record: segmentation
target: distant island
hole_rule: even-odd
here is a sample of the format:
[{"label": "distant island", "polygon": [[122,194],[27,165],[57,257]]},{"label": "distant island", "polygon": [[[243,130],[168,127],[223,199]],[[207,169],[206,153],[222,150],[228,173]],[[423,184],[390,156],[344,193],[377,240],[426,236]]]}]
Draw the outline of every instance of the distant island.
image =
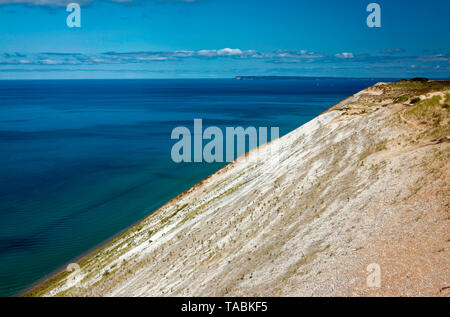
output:
[{"label": "distant island", "polygon": [[[316,76],[318,77],[306,76],[236,76],[233,80],[328,80],[332,79],[339,80],[351,80],[362,79],[373,80],[378,78],[369,78],[347,77],[324,77]],[[403,81],[422,82],[427,82],[431,79],[420,77],[416,77],[411,79],[389,78],[382,78],[383,81],[387,81],[391,82],[396,81],[405,82]],[[432,80],[446,81],[450,80],[450,78],[446,77],[440,78],[432,78]]]},{"label": "distant island", "polygon": [[[358,79],[356,78],[349,78],[329,77],[320,77],[300,76],[236,76],[235,78],[234,76],[234,80],[311,80],[318,79],[316,80],[325,79]],[[357,78],[360,79],[362,78]]]}]

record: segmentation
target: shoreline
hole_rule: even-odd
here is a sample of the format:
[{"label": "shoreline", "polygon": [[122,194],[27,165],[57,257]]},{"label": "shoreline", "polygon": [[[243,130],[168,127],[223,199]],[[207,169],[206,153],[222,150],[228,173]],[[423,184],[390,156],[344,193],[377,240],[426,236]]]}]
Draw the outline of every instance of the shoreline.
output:
[{"label": "shoreline", "polygon": [[174,197],[140,220],[139,220],[122,230],[118,233],[88,250],[76,258],[50,273],[45,277],[37,281],[20,293],[12,297],[29,297],[29,294],[34,290],[40,288],[57,276],[64,273],[68,265],[73,263],[77,263],[83,260],[106,247],[114,241],[121,238],[126,233],[137,226],[142,223],[150,217],[156,214],[164,208],[170,206],[175,202],[182,198],[189,193],[201,187],[202,186],[215,175],[226,169],[231,165],[235,164],[237,160],[247,156],[252,151],[273,141],[270,141],[244,154],[234,161],[229,163],[220,169]]}]

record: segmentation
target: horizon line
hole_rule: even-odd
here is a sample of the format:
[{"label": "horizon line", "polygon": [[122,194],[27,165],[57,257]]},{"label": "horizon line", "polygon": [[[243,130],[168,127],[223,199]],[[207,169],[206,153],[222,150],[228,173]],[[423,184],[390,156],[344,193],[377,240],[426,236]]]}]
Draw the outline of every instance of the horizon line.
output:
[{"label": "horizon line", "polygon": [[[60,80],[69,81],[90,80],[94,81],[103,80],[222,80],[227,79],[234,80],[238,80],[237,77],[256,77],[262,78],[267,77],[278,78],[283,79],[284,78],[292,80],[313,79],[344,79],[349,80],[356,79],[360,80],[365,79],[371,80],[376,79],[391,79],[396,80],[417,78],[422,76],[406,77],[389,77],[391,76],[383,77],[344,77],[322,76],[286,76],[268,75],[256,76],[251,75],[247,76],[223,77],[194,77],[190,78],[182,77],[160,78],[156,77],[142,78],[21,78],[0,78],[0,81],[47,81]],[[432,80],[450,80],[450,77],[432,77],[424,76],[422,77]],[[252,80],[239,80],[241,81],[250,81]]]}]

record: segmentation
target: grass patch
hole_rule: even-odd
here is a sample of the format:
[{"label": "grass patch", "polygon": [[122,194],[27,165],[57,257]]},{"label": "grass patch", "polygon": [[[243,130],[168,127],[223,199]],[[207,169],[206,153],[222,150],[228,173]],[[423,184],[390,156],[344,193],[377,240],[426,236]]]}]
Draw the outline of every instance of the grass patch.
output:
[{"label": "grass patch", "polygon": [[161,220],[161,224],[165,224],[166,223],[172,218],[179,212],[184,209],[184,208],[188,206],[188,204],[184,204],[184,205],[178,208],[175,212]]},{"label": "grass patch", "polygon": [[432,92],[450,90],[450,81],[398,81],[384,86],[385,91],[381,97],[384,98],[392,97],[395,102],[401,103],[405,102],[410,99],[418,96]]},{"label": "grass patch", "polygon": [[414,104],[411,108],[406,111],[405,115],[420,122],[434,125],[435,126],[445,122],[443,121],[449,117],[449,108],[443,108],[440,102],[442,98],[439,96],[434,96],[433,98],[427,99],[422,100]]}]

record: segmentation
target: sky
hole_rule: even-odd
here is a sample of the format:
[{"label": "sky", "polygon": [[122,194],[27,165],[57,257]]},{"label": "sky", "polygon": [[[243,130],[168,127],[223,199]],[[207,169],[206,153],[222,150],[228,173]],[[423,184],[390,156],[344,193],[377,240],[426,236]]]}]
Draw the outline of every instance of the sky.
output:
[{"label": "sky", "polygon": [[[448,18],[450,0],[421,1],[417,0],[344,0],[90,0],[0,0],[0,79],[141,78],[227,78],[246,75],[271,75],[381,78],[386,77],[407,78],[421,76],[433,78],[450,78],[450,23]],[[81,27],[68,28],[66,6],[71,1],[81,5]],[[368,27],[366,20],[369,14],[366,10],[368,4],[376,1],[381,7],[381,27]]]}]

